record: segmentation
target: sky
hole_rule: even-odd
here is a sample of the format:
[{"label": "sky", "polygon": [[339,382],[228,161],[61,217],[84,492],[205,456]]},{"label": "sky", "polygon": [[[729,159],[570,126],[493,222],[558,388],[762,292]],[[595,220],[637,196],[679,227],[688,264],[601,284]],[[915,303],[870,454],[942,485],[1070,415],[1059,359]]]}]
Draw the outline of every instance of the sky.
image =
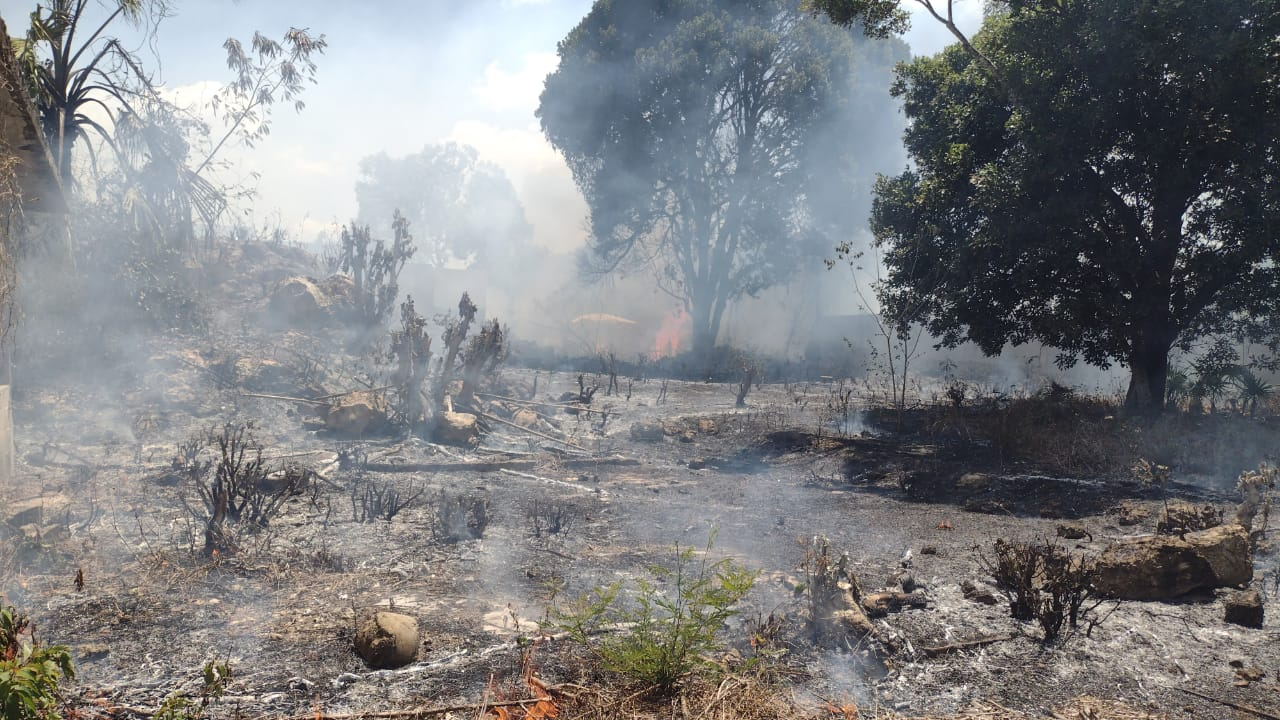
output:
[{"label": "sky", "polygon": [[[271,134],[252,149],[234,146],[224,153],[230,164],[219,179],[248,184],[257,194],[245,221],[256,228],[282,228],[298,241],[310,242],[356,215],[355,186],[360,158],[380,152],[400,157],[434,143],[452,141],[474,145],[483,159],[503,167],[516,188],[534,230],[534,242],[555,251],[570,251],[584,242],[586,208],[563,161],[541,134],[535,112],[544,77],[556,67],[556,45],[590,9],[591,0],[380,0],[362,3],[334,0],[172,0],[172,11],[149,42],[133,31],[123,36],[171,99],[206,117],[208,100],[230,77],[221,43],[233,36],[247,46],[255,30],[278,40],[291,26],[324,35],[329,47],[318,59],[317,84],[304,91],[305,110],[277,107],[271,117]],[[909,0],[915,22],[906,39],[916,54],[933,54],[947,45],[952,37]],[[0,0],[0,13],[15,36],[21,34],[34,2]],[[955,0],[959,25],[971,32],[980,23],[982,0]]]}]

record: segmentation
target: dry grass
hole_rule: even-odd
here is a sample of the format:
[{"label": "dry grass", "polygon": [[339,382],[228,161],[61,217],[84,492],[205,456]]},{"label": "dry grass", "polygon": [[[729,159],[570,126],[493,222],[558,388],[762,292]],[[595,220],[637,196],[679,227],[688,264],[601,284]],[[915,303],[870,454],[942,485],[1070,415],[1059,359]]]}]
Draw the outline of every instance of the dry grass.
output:
[{"label": "dry grass", "polygon": [[[978,701],[962,712],[944,715],[902,715],[888,710],[845,704],[802,702],[786,686],[767,675],[731,673],[717,680],[690,680],[675,697],[658,700],[646,695],[643,690],[627,692],[612,688],[575,685],[558,686],[560,720],[657,720],[661,718],[679,718],[684,720],[1031,720],[1044,717],[1009,709],[991,701]],[[1124,703],[1082,695],[1049,715],[1054,720],[1167,720],[1167,714],[1133,707]]]}]

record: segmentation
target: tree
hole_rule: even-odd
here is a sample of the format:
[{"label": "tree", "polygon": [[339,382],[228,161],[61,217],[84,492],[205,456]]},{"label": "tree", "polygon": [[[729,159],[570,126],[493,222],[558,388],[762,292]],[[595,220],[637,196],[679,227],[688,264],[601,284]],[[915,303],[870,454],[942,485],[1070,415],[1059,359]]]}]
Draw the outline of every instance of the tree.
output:
[{"label": "tree", "polygon": [[[106,142],[113,143],[113,135],[93,116],[95,109],[111,123],[121,108],[131,109],[130,98],[140,92],[154,97],[148,78],[141,70],[136,58],[122,46],[116,38],[103,35],[120,17],[132,22],[140,20],[147,5],[141,0],[118,0],[109,6],[110,13],[95,27],[86,18],[89,0],[51,0],[47,6],[39,5],[31,15],[27,36],[19,45],[19,58],[61,181],[67,186],[71,181],[72,150],[77,142],[88,139],[88,132],[93,131]],[[163,14],[165,6],[156,2],[153,12],[158,16]],[[77,42],[77,32],[89,34]]]},{"label": "tree", "polygon": [[1060,349],[1059,363],[1123,364],[1131,373],[1125,408],[1137,414],[1163,410],[1171,349],[1227,326],[1267,316],[1280,295],[1280,96],[1280,8],[1268,0],[1225,0],[1211,4],[1121,0],[1000,3],[975,37],[901,69],[895,89],[911,122],[905,141],[915,167],[877,184],[872,226],[890,269],[888,301],[925,304],[928,329],[950,347],[969,339],[991,355],[1007,344],[1037,340]]},{"label": "tree", "polygon": [[384,153],[365,157],[359,164],[361,177],[356,186],[360,222],[380,224],[398,208],[414,229],[419,244],[431,265],[441,267],[452,260],[475,263],[500,261],[528,245],[533,233],[515,190],[505,173],[498,166],[480,160],[475,148],[450,142],[427,146],[420,152],[400,158],[393,158]]},{"label": "tree", "polygon": [[[589,257],[594,271],[653,269],[660,288],[681,301],[692,318],[694,353],[703,356],[714,346],[726,308],[736,299],[755,294],[791,276],[807,259],[819,266],[820,249],[832,245],[828,232],[839,205],[846,205],[857,184],[852,150],[860,129],[852,102],[859,52],[853,34],[810,17],[786,0],[673,0],[660,2],[597,1],[585,19],[559,44],[560,67],[547,78],[538,113],[546,137],[563,154],[590,209]],[[866,54],[884,66],[905,52],[900,43]]]},{"label": "tree", "polygon": [[291,28],[284,36],[283,45],[255,31],[251,43],[251,53],[246,53],[241,43],[234,38],[228,38],[223,46],[227,53],[227,65],[237,76],[214,99],[213,110],[223,116],[227,129],[194,171],[197,175],[210,164],[227,141],[238,133],[248,148],[270,133],[269,111],[278,99],[291,103],[298,113],[306,106],[300,96],[308,84],[314,84],[317,67],[312,54],[322,54],[327,46],[325,36],[312,37],[306,29]]}]

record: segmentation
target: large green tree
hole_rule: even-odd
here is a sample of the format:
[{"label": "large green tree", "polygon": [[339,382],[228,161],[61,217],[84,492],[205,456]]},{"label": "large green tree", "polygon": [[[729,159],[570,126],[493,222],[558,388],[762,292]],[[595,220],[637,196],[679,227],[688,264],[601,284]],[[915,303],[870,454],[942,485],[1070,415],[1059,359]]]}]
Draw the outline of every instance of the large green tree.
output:
[{"label": "large green tree", "polygon": [[876,142],[860,135],[870,125],[883,129],[888,97],[864,105],[853,102],[858,89],[860,62],[882,70],[906,54],[901,42],[875,43],[806,14],[793,0],[600,0],[559,45],[560,67],[547,78],[538,112],[545,135],[565,157],[590,209],[589,257],[595,270],[647,268],[655,272],[659,287],[682,302],[692,317],[694,353],[704,354],[715,344],[726,308],[737,298],[755,293],[790,277],[806,260],[818,267],[821,249],[833,243],[832,225],[847,208],[859,177],[851,155],[857,145]]},{"label": "large green tree", "polygon": [[[890,270],[885,301],[924,309],[925,326],[951,346],[970,339],[990,354],[1011,343],[1037,340],[1061,349],[1064,363],[1080,358],[1102,367],[1118,362],[1132,371],[1125,405],[1131,412],[1158,412],[1164,405],[1170,353],[1174,347],[1225,327],[1272,314],[1280,298],[1280,5],[1272,0],[1220,0],[1211,3],[1150,0],[1058,0],[996,3],[980,32],[934,57],[918,59],[902,69],[895,89],[911,122],[905,140],[915,167],[878,184],[872,224]],[[891,2],[843,2],[882,10]]]}]

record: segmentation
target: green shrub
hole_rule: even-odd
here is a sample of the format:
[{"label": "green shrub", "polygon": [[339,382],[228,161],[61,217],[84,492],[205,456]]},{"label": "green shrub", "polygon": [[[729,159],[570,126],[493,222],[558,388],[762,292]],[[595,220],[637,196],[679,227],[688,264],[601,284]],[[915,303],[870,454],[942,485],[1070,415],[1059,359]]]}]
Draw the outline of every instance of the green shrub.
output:
[{"label": "green shrub", "polygon": [[[632,600],[624,599],[623,584],[618,582],[598,588],[563,605],[553,604],[547,615],[551,626],[567,633],[570,638],[592,649],[606,668],[643,683],[659,694],[669,694],[685,675],[707,665],[705,657],[724,647],[717,635],[727,620],[738,613],[734,606],[749,592],[758,574],[726,559],[713,562],[709,559],[714,533],[701,557],[697,558],[693,549],[676,546],[674,567],[650,566],[650,578],[636,580]],[[602,635],[598,643],[589,641],[594,635]]]},{"label": "green shrub", "polygon": [[203,681],[200,696],[197,701],[179,693],[174,694],[165,699],[153,716],[153,720],[201,720],[205,717],[207,709],[211,703],[221,698],[232,676],[232,669],[228,660],[220,664],[210,659],[203,667]]},{"label": "green shrub", "polygon": [[11,606],[0,604],[0,697],[4,720],[22,720],[57,717],[60,700],[58,693],[59,684],[65,678],[74,678],[74,673],[68,648],[64,646],[44,646],[34,638],[28,617]]}]

